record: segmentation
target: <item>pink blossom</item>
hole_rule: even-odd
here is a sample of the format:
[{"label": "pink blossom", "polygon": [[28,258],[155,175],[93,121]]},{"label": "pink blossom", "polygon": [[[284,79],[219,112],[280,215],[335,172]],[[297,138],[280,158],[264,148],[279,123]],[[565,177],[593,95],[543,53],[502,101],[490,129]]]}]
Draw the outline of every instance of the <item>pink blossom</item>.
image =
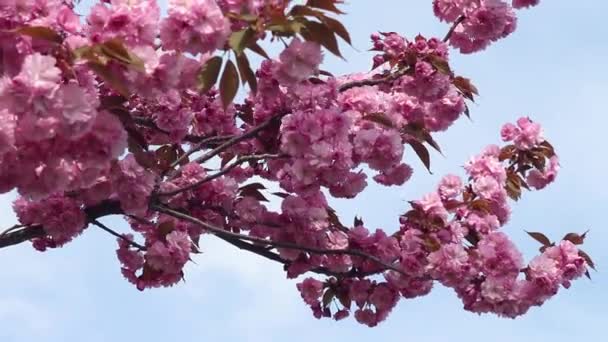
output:
[{"label": "pink blossom", "polygon": [[168,17],[162,20],[160,31],[160,38],[165,49],[180,50],[194,54],[210,52],[224,45],[231,31],[228,19],[224,15],[215,0],[172,0],[169,2]]},{"label": "pink blossom", "polygon": [[455,175],[450,174],[443,177],[439,184],[438,191],[442,199],[452,199],[458,196],[462,193],[463,187],[461,178]]},{"label": "pink blossom", "polygon": [[308,305],[313,306],[319,304],[320,300],[319,300],[322,294],[323,290],[323,283],[313,278],[307,278],[302,282],[297,284],[297,287],[301,295],[304,300]]},{"label": "pink blossom", "polygon": [[155,180],[155,176],[148,170],[138,164],[134,156],[130,154],[115,165],[112,169],[111,175],[112,183],[118,194],[123,210],[128,214],[140,216],[145,216],[148,208],[148,198],[153,188]]},{"label": "pink blossom", "polygon": [[278,63],[274,72],[275,77],[283,84],[290,85],[304,80],[318,71],[318,66],[322,61],[323,58],[320,46],[316,43],[306,41],[302,41],[298,38],[294,38],[286,49],[281,52]]}]

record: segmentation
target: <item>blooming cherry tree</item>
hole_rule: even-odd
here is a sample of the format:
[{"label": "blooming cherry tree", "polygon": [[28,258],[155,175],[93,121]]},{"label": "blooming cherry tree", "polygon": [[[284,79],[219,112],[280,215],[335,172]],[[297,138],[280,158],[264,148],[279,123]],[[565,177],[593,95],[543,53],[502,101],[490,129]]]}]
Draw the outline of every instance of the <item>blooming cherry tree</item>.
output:
[{"label": "blooming cherry tree", "polygon": [[[542,304],[594,266],[590,257],[579,248],[587,234],[570,233],[555,243],[538,231],[528,233],[542,244],[539,254],[528,263],[501,228],[509,222],[511,201],[519,200],[524,190],[541,190],[556,179],[560,161],[539,124],[526,117],[504,125],[500,133],[504,146],[490,145],[465,163],[466,179],[447,174],[427,195],[410,203],[391,229],[371,231],[361,217],[344,224],[330,205],[331,198],[357,199],[371,182],[384,186],[402,186],[412,177],[415,158],[430,168],[430,149],[441,150],[432,136],[450,128],[457,119],[470,115],[467,105],[478,94],[474,84],[450,68],[449,53],[477,53],[516,30],[517,10],[537,5],[539,0],[432,0],[432,11],[448,26],[446,37],[404,37],[392,31],[371,34],[372,70],[336,77],[321,67],[325,53],[341,56],[340,45],[352,40],[338,18],[343,14],[340,0],[171,0],[164,16],[155,0],[101,0],[81,21],[71,0],[17,0],[0,4],[0,192],[18,191],[14,207],[20,223],[0,234],[0,248],[30,241],[38,252],[64,246],[93,226],[118,237],[117,255],[123,276],[138,289],[173,286],[187,276],[182,270],[193,255],[206,248],[198,244],[201,234],[213,235],[233,246],[283,264],[287,278],[303,277],[297,288],[316,317],[353,318],[371,327],[384,320],[399,301],[429,294],[436,283],[453,289],[468,311],[514,317]],[[132,231],[119,234],[99,220],[107,215],[123,215]],[[268,56],[263,47],[270,43],[285,47],[277,56]],[[264,58],[260,65],[249,63],[252,53]],[[269,210],[268,201],[280,202],[280,210]]]}]

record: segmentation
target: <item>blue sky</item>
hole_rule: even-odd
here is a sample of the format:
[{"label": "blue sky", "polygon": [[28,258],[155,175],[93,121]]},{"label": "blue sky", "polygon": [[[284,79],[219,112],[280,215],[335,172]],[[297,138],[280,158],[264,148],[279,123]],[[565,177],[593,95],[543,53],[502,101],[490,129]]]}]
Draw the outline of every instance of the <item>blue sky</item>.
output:
[{"label": "blue sky", "polygon": [[[515,34],[481,53],[468,56],[453,54],[452,67],[460,74],[471,77],[482,93],[476,105],[471,106],[472,122],[463,118],[448,132],[437,137],[446,157],[433,155],[433,175],[424,172],[411,152],[407,156],[417,168],[414,180],[399,188],[370,187],[358,201],[336,201],[335,205],[344,221],[349,222],[354,215],[362,215],[372,228],[381,227],[391,231],[397,228],[397,216],[407,209],[407,200],[417,198],[432,188],[442,174],[461,171],[461,166],[467,158],[487,144],[498,142],[498,131],[502,123],[527,114],[542,124],[561,157],[562,171],[556,183],[545,191],[525,194],[523,200],[515,205],[512,221],[504,228],[530,258],[538,246],[523,231],[543,231],[554,240],[571,231],[592,230],[585,247],[599,265],[592,281],[580,280],[545,305],[516,320],[502,319],[465,312],[453,293],[439,286],[427,297],[401,302],[387,321],[372,329],[358,325],[351,319],[340,322],[314,319],[301,300],[293,282],[286,280],[280,266],[241,252],[208,237],[201,242],[204,253],[188,266],[186,282],[172,288],[140,292],[121,278],[114,252],[116,245],[114,238],[92,228],[67,247],[41,254],[26,245],[0,250],[0,341],[92,342],[134,340],[160,341],[168,339],[184,342],[220,340],[261,341],[332,341],[340,338],[352,341],[384,340],[435,341],[541,341],[602,340],[608,320],[608,277],[605,271],[608,236],[604,221],[608,203],[605,128],[608,124],[605,101],[608,90],[608,71],[606,67],[608,30],[603,22],[608,9],[608,2],[598,0],[576,1],[544,1],[538,8],[520,12],[519,28]],[[375,30],[398,31],[411,36],[418,34],[443,36],[448,28],[433,18],[430,1],[398,0],[350,1],[344,20],[352,35],[356,49],[343,47],[347,63],[328,56],[326,68],[337,74],[367,69],[369,65],[368,35]],[[16,223],[10,205],[14,195],[0,195],[0,228]],[[122,232],[128,228],[119,218],[108,218],[104,221]]]}]

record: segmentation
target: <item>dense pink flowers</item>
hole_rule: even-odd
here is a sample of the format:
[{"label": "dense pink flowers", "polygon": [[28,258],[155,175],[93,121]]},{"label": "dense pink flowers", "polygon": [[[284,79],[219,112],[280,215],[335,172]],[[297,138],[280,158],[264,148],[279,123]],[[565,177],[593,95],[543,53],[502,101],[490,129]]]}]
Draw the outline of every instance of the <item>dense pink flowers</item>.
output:
[{"label": "dense pink flowers", "polygon": [[443,21],[454,23],[458,20],[462,20],[461,24],[457,26],[450,38],[451,45],[459,49],[463,53],[472,53],[486,48],[490,44],[513,33],[516,27],[517,18],[513,8],[518,9],[533,6],[538,4],[540,0],[513,0],[512,5],[504,0],[433,0],[433,7],[435,15]]},{"label": "dense pink flowers", "polygon": [[125,213],[138,216],[145,216],[148,208],[148,200],[154,186],[155,176],[149,171],[139,165],[133,155],[129,155],[112,167],[111,178],[113,186],[116,190],[123,209]]},{"label": "dense pink flowers", "polygon": [[53,195],[40,201],[29,201],[23,198],[18,199],[14,204],[14,209],[18,216],[21,223],[29,225],[36,225],[43,224],[43,226],[46,236],[34,241],[34,245],[36,249],[43,250],[48,247],[59,247],[70,241],[82,232],[85,227],[85,222],[86,218],[80,204],[76,200],[58,195]]},{"label": "dense pink flowers", "polygon": [[[66,245],[100,217],[121,213],[129,224],[127,233],[100,226],[119,238],[116,253],[123,276],[139,290],[171,286],[185,278],[184,266],[205,247],[199,245],[201,234],[214,235],[238,247],[281,263],[290,280],[313,272],[326,278],[305,278],[296,287],[315,317],[352,318],[372,328],[386,319],[399,300],[428,295],[437,283],[453,289],[468,311],[516,317],[541,304],[593,267],[591,259],[579,249],[585,235],[570,234],[554,244],[535,234],[542,243],[541,253],[528,264],[502,229],[511,216],[510,200],[518,200],[525,190],[542,190],[556,179],[561,164],[538,123],[526,117],[504,126],[499,134],[507,146],[490,145],[464,163],[463,177],[449,173],[424,197],[408,202],[412,208],[398,218],[393,232],[370,225],[367,219],[342,217],[332,208],[336,198],[364,198],[364,190],[372,181],[385,186],[401,186],[411,179],[418,158],[430,170],[433,149],[440,151],[435,135],[450,128],[468,109],[466,102],[478,94],[474,85],[450,67],[449,45],[465,53],[474,53],[515,31],[517,9],[538,5],[538,0],[434,0],[432,9],[440,19],[454,26],[447,38],[405,37],[392,31],[372,34],[372,71],[334,77],[323,69],[324,49],[336,55],[333,36],[349,41],[331,6],[342,2],[293,2],[289,0],[172,0],[163,19],[156,0],[106,0],[96,3],[81,20],[68,0],[6,2],[0,6],[0,193],[19,192],[13,207],[22,225],[9,229],[6,236],[28,236],[39,251]],[[265,39],[285,43],[284,49],[255,66],[252,51],[264,56]],[[248,84],[250,92],[239,92],[240,84]],[[6,244],[5,234],[0,234],[0,245]]]},{"label": "dense pink flowers", "polygon": [[211,0],[172,0],[169,4],[168,18],[163,19],[161,24],[160,35],[164,49],[171,49],[188,52],[194,54],[211,52],[221,47],[226,41],[230,32],[230,24],[215,1]]},{"label": "dense pink flowers", "polygon": [[280,54],[278,64],[276,65],[275,76],[277,80],[286,85],[293,84],[304,80],[318,71],[318,67],[323,58],[320,45],[310,42],[305,42],[295,37],[286,49]]}]

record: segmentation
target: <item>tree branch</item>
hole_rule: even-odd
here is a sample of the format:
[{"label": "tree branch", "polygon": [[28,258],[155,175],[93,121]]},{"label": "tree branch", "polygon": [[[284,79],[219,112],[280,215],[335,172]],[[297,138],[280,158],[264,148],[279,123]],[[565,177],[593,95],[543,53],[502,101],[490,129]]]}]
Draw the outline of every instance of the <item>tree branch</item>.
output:
[{"label": "tree branch", "polygon": [[204,155],[196,159],[194,162],[199,163],[203,163],[211,159],[220,153],[224,151],[234,145],[240,142],[248,139],[253,137],[276,122],[276,120],[283,116],[285,114],[280,114],[272,117],[261,124],[255,127],[249,131],[241,135],[235,137],[229,140],[210,151]]},{"label": "tree branch", "polygon": [[387,76],[369,79],[357,81],[349,82],[342,85],[338,88],[339,92],[343,92],[348,90],[352,88],[366,86],[373,86],[378,85],[384,83],[391,82],[403,76],[410,69],[406,67],[388,75]]},{"label": "tree branch", "polygon": [[[27,226],[17,231],[13,231],[0,235],[0,248],[16,245],[33,239],[42,237],[46,235],[42,225],[38,224],[39,225],[33,225]],[[84,209],[86,217],[89,222],[101,217],[116,214],[123,214],[119,201],[106,200],[97,205],[89,207]]]},{"label": "tree branch", "polygon": [[443,40],[443,42],[448,42],[452,35],[456,29],[466,18],[464,15],[459,16],[450,28]]},{"label": "tree branch", "polygon": [[139,244],[129,239],[123,235],[120,234],[106,226],[97,220],[91,220],[91,223],[112,235],[125,241],[130,245],[141,251],[146,251],[147,249],[146,247]]},{"label": "tree branch", "polygon": [[387,269],[392,270],[406,276],[408,275],[398,268],[385,262],[374,256],[359,250],[350,249],[344,250],[333,250],[302,246],[293,243],[285,242],[277,242],[241,234],[231,232],[214,226],[206,222],[197,219],[184,213],[159,205],[154,205],[152,209],[170,216],[187,221],[202,227],[217,236],[225,238],[249,241],[253,243],[257,243],[262,245],[271,246],[275,248],[281,248],[297,250],[312,254],[329,255],[346,255],[355,256],[370,260]]},{"label": "tree branch", "polygon": [[241,164],[250,161],[254,161],[264,159],[276,158],[280,158],[282,155],[272,154],[263,154],[259,155],[254,155],[242,156],[238,158],[235,162],[214,174],[206,177],[196,182],[182,188],[167,192],[160,193],[156,194],[159,196],[166,197],[175,195],[195,188],[207,182],[211,181],[220,177],[226,174]]}]

